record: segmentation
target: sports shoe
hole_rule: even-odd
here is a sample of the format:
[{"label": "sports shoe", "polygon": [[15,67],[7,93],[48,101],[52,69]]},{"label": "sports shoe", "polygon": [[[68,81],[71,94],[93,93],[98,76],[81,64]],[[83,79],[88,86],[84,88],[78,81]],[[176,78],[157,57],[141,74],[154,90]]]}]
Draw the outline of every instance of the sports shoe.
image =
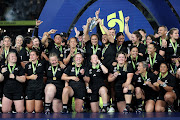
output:
[{"label": "sports shoe", "polygon": [[168,106],[168,112],[175,112],[174,107],[175,106],[172,105]]},{"label": "sports shoe", "polygon": [[108,108],[104,107],[101,109],[101,113],[107,113],[107,109]]},{"label": "sports shoe", "polygon": [[44,113],[47,115],[51,114],[50,109],[46,109]]},{"label": "sports shoe", "polygon": [[64,108],[63,109],[61,112],[63,114],[69,113],[68,109]]},{"label": "sports shoe", "polygon": [[125,113],[130,113],[130,106],[125,106],[127,107],[123,110],[123,114],[124,113],[127,114]]},{"label": "sports shoe", "polygon": [[139,114],[143,112],[142,109],[143,108],[138,108],[137,110],[136,108],[136,113],[140,113]]},{"label": "sports shoe", "polygon": [[108,113],[115,112],[115,111],[114,107],[110,107],[108,111]]}]

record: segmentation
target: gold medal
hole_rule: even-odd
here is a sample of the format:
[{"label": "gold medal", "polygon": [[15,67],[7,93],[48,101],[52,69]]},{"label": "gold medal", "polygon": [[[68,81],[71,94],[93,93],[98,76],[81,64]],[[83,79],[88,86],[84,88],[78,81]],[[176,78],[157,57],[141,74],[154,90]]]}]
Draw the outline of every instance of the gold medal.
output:
[{"label": "gold medal", "polygon": [[104,60],[104,57],[101,57],[102,60]]},{"label": "gold medal", "polygon": [[60,57],[63,57],[63,54],[60,54]]},{"label": "gold medal", "polygon": [[53,80],[56,80],[56,77],[53,77]]}]

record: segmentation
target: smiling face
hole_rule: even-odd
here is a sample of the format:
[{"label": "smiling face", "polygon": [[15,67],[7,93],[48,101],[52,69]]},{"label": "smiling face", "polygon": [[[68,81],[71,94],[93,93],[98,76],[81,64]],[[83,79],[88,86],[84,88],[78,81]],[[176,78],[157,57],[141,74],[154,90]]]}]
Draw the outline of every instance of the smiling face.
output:
[{"label": "smiling face", "polygon": [[93,64],[97,64],[98,60],[98,56],[96,55],[92,55],[91,58],[91,63]]},{"label": "smiling face", "polygon": [[103,44],[107,44],[108,42],[108,37],[105,33],[103,36],[102,34],[102,42]]},{"label": "smiling face", "polygon": [[168,71],[167,65],[163,63],[160,65],[160,72],[164,74],[165,73]]},{"label": "smiling face", "polygon": [[56,66],[58,64],[58,60],[57,56],[51,56],[53,57],[49,57],[49,62],[50,62],[52,66]]},{"label": "smiling face", "polygon": [[143,72],[147,69],[143,67],[143,63],[141,62],[139,62],[137,69],[139,74],[143,73]]},{"label": "smiling face", "polygon": [[117,40],[117,44],[120,45],[122,45],[125,39],[126,38],[122,35],[120,36],[118,36]]},{"label": "smiling face", "polygon": [[147,36],[146,43],[148,46],[151,42],[152,44],[152,40],[150,36]]},{"label": "smiling face", "polygon": [[30,60],[33,61],[37,60],[38,58],[38,57],[35,51],[32,51],[30,54]]},{"label": "smiling face", "polygon": [[38,47],[40,43],[38,38],[34,38],[36,39],[33,39],[33,45],[37,47]]},{"label": "smiling face", "polygon": [[9,53],[8,58],[8,62],[15,63],[17,62],[17,57],[15,53]]},{"label": "smiling face", "polygon": [[133,58],[136,58],[138,55],[138,48],[134,47],[135,48],[132,48],[130,53]]},{"label": "smiling face", "polygon": [[23,42],[23,39],[19,37],[16,39],[16,46],[22,46]]},{"label": "smiling face", "polygon": [[132,34],[131,37],[132,43],[135,44],[139,41],[139,37],[138,39],[137,36],[134,34]]},{"label": "smiling face", "polygon": [[54,38],[54,42],[57,44],[61,44],[62,41],[62,37],[60,35],[56,35]]},{"label": "smiling face", "polygon": [[92,45],[97,45],[98,43],[98,37],[96,35],[92,35],[91,37],[91,41]]},{"label": "smiling face", "polygon": [[81,54],[76,54],[74,58],[76,64],[81,64],[83,62],[83,58]]},{"label": "smiling face", "polygon": [[116,59],[119,64],[124,64],[126,60],[126,56],[123,54],[119,54],[117,58]]},{"label": "smiling face", "polygon": [[172,34],[169,36],[174,39],[178,39],[179,37],[179,30],[174,30]]},{"label": "smiling face", "polygon": [[5,47],[10,47],[11,45],[11,40],[9,38],[5,38],[3,42]]},{"label": "smiling face", "polygon": [[148,54],[151,55],[154,53],[155,53],[156,49],[153,44],[149,44],[147,50]]},{"label": "smiling face", "polygon": [[77,43],[77,40],[75,38],[71,38],[69,43],[70,47],[74,47],[72,48],[76,47]]},{"label": "smiling face", "polygon": [[160,27],[159,26],[158,31],[159,36],[165,36],[167,32],[165,28],[164,27]]}]

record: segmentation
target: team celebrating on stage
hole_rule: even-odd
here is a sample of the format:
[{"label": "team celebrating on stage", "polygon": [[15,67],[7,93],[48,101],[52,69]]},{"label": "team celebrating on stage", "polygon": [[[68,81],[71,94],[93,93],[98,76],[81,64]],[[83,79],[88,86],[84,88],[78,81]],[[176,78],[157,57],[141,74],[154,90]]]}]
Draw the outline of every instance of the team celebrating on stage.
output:
[{"label": "team celebrating on stage", "polygon": [[[130,19],[129,16],[125,18],[125,33],[121,32],[116,33],[114,28],[107,29],[99,17],[100,9],[95,12],[96,17],[95,17],[97,33],[89,35],[89,32],[92,26],[91,22],[93,18],[88,18],[86,24],[83,28],[83,31],[78,31],[76,27],[74,29],[76,35],[68,40],[67,33],[56,34],[59,32],[54,29],[49,30],[49,32],[44,32],[42,39],[40,40],[38,36],[38,27],[43,21],[37,20],[33,37],[18,35],[14,41],[8,36],[3,37],[3,44],[0,49],[0,96],[2,103],[2,112],[6,113],[14,111],[18,113],[24,113],[22,112],[32,113],[32,112],[49,114],[54,112],[69,113],[73,111],[72,103],[75,103],[74,112],[100,112],[104,113],[111,112],[120,112],[127,113],[134,112],[138,113],[147,112],[174,112],[179,109],[178,103],[180,88],[180,41],[178,28],[172,28],[168,31],[166,26],[159,26],[157,35],[146,35],[146,31],[142,28],[130,33],[128,23]],[[125,41],[125,34],[129,39],[130,40]],[[50,37],[54,35],[53,39]]]}]

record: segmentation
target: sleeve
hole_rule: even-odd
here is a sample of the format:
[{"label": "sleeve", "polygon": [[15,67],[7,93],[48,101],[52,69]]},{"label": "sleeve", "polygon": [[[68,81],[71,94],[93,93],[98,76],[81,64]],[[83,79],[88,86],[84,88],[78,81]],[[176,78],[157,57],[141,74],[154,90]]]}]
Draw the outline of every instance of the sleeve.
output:
[{"label": "sleeve", "polygon": [[138,49],[140,54],[141,52],[144,56],[146,49],[144,45],[140,43],[141,45],[140,49]]},{"label": "sleeve", "polygon": [[69,67],[65,68],[64,73],[68,75],[70,75],[70,72],[72,67],[71,66],[67,66]]},{"label": "sleeve", "polygon": [[21,65],[19,68],[19,71],[18,76],[22,76],[25,75],[25,71],[22,67]]},{"label": "sleeve", "polygon": [[[169,75],[168,80],[168,81],[167,85],[171,87],[175,87],[176,83],[176,79],[173,75]],[[169,72],[169,74],[170,74],[170,73]]]},{"label": "sleeve", "polygon": [[113,73],[112,74],[114,73],[113,69],[114,71],[114,66],[112,64],[109,68],[109,73]]},{"label": "sleeve", "polygon": [[130,73],[134,73],[134,72],[132,64],[128,64],[127,67],[127,72]]},{"label": "sleeve", "polygon": [[90,77],[89,72],[89,67],[85,67],[85,76]]},{"label": "sleeve", "polygon": [[38,36],[38,32],[39,28],[37,27],[35,27],[34,34],[35,37],[40,38]]},{"label": "sleeve", "polygon": [[151,82],[152,84],[156,82],[157,82],[158,76],[153,73],[150,74]]},{"label": "sleeve", "polygon": [[28,74],[28,64],[26,64],[25,67],[25,73]]}]

